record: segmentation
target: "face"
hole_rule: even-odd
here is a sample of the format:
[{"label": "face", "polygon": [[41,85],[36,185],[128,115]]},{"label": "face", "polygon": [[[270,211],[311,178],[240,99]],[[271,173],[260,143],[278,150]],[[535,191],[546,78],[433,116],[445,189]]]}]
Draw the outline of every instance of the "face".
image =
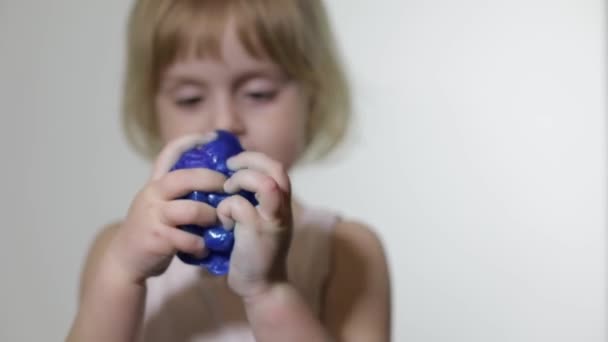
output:
[{"label": "face", "polygon": [[155,103],[159,121],[161,137],[164,143],[184,134],[203,133],[219,129],[230,131],[237,136],[246,150],[261,152],[280,162],[287,168],[291,167],[305,147],[306,132],[305,130],[308,113],[308,100],[298,82],[287,77],[278,65],[268,60],[256,59],[249,55],[240,42],[232,26],[229,25],[221,42],[221,61],[211,58],[199,59],[195,57],[179,60],[169,67],[161,77],[160,85],[155,98]]}]

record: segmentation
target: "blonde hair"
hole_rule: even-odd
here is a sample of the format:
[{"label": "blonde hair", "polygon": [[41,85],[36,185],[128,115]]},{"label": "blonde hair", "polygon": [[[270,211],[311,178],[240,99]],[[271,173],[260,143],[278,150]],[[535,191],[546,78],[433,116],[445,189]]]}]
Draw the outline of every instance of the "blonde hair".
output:
[{"label": "blonde hair", "polygon": [[326,11],[321,0],[137,0],[130,14],[128,25],[126,70],[123,99],[123,127],[130,144],[146,158],[154,158],[161,148],[158,123],[154,100],[162,72],[179,58],[192,51],[199,57],[219,57],[222,34],[228,19],[234,19],[239,39],[248,53],[257,58],[268,58],[279,66],[291,77],[301,83],[311,97],[311,104],[307,130],[307,152],[314,158],[321,158],[333,150],[343,139],[347,130],[351,108],[349,87],[337,54]]}]

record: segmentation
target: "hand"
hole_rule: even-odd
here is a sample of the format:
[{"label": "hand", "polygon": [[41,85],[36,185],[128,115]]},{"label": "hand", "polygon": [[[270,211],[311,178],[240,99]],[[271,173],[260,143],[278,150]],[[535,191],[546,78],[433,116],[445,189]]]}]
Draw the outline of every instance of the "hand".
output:
[{"label": "hand", "polygon": [[205,143],[214,139],[215,134],[203,136],[186,136],[169,143],[160,154],[155,164],[152,177],[134,199],[125,219],[109,245],[107,254],[115,268],[119,268],[129,281],[143,283],[148,277],[164,273],[175,253],[179,251],[202,257],[207,253],[204,244],[204,240],[200,237],[178,229],[180,225],[192,224],[207,226],[217,223],[216,210],[207,204],[188,200],[175,200],[195,190],[204,191],[222,191],[226,179],[222,174],[206,169],[191,169],[168,172],[182,153],[196,145]]},{"label": "hand", "polygon": [[235,293],[244,298],[256,295],[266,290],[274,282],[285,281],[287,277],[286,262],[291,236],[293,222],[291,204],[291,192],[289,178],[281,164],[258,152],[243,152],[228,160],[228,167],[237,172],[224,183],[224,192],[235,193],[241,190],[254,192],[259,203],[255,208],[247,200],[240,196],[231,196],[221,202],[217,208],[217,214],[224,227],[235,230],[235,245],[231,256],[230,269],[228,276],[228,284]]}]

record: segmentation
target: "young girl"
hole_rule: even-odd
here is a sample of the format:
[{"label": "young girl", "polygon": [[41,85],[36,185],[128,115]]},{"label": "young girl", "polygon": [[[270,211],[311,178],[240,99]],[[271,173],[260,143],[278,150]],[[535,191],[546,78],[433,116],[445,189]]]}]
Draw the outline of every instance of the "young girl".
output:
[{"label": "young girl", "polygon": [[[129,21],[128,54],[125,94],[125,127],[135,148],[155,161],[151,178],[134,198],[125,219],[101,231],[93,245],[83,271],[79,309],[67,341],[365,341],[388,341],[390,334],[389,276],[381,243],[369,229],[358,223],[344,220],[329,211],[303,206],[292,197],[288,170],[306,154],[323,155],[339,142],[347,125],[349,100],[347,86],[335,53],[326,14],[321,0],[138,0]],[[204,256],[207,251],[201,238],[176,228],[187,223],[208,226],[217,222],[235,231],[236,240],[227,277],[213,276],[174,257],[178,251]],[[228,179],[212,170],[194,169],[168,172],[183,151],[213,139],[218,128],[236,134],[246,151],[230,159],[228,165],[236,173]],[[238,195],[227,198],[216,209],[205,204],[176,198],[195,190],[234,193],[244,189],[255,193],[260,205],[255,207]]]}]

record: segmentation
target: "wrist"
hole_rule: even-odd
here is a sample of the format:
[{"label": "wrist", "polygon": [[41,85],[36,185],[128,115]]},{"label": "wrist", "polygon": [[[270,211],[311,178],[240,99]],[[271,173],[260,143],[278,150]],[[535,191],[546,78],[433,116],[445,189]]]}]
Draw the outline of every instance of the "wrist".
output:
[{"label": "wrist", "polygon": [[287,274],[286,265],[283,263],[274,267],[267,276],[266,279],[261,279],[255,282],[251,282],[243,289],[246,291],[239,291],[240,296],[245,304],[252,304],[264,299],[269,296],[272,296],[286,286],[290,286]]},{"label": "wrist", "polygon": [[256,336],[261,340],[276,340],[283,341],[287,340],[320,341],[324,341],[328,340],[327,335],[318,319],[294,286],[288,282],[272,284],[264,291],[250,297],[246,298],[244,304],[247,318]]},{"label": "wrist", "polygon": [[133,262],[129,261],[133,259],[129,252],[133,253],[133,251],[129,249],[128,243],[121,238],[120,234],[116,234],[106,250],[102,260],[103,265],[102,270],[105,276],[114,279],[115,282],[130,286],[133,285],[141,286],[145,285],[147,277],[132,266]]},{"label": "wrist", "polygon": [[140,288],[145,287],[145,283],[146,279],[143,277],[139,277],[132,272],[129,272],[127,268],[115,254],[109,251],[103,260],[99,272],[99,281],[114,289],[127,288]]},{"label": "wrist", "polygon": [[146,285],[131,281],[105,260],[100,260],[97,269],[90,279],[90,283],[83,294],[74,325],[70,334],[71,340],[78,341],[134,341],[144,310],[146,291]]},{"label": "wrist", "polygon": [[279,305],[287,300],[291,296],[297,293],[294,287],[287,280],[282,282],[273,282],[252,292],[248,295],[243,297],[243,301],[246,308],[261,307],[271,304]]}]

